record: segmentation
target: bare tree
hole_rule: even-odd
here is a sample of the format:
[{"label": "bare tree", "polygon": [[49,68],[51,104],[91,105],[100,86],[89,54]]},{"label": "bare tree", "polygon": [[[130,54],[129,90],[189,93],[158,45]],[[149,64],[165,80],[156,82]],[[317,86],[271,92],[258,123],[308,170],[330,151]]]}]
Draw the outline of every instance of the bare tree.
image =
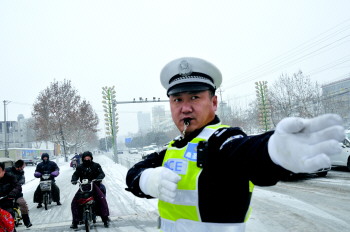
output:
[{"label": "bare tree", "polygon": [[65,80],[62,82],[53,81],[48,88],[42,91],[37,98],[36,102],[34,103],[32,115],[34,119],[33,129],[36,131],[37,139],[40,140],[50,141],[59,144],[63,147],[65,155],[71,147],[76,149],[85,145],[87,137],[91,137],[90,133],[97,133],[98,117],[91,107],[90,104],[85,101],[81,101],[81,98],[78,94],[77,90],[73,88],[70,80]]},{"label": "bare tree", "polygon": [[272,119],[275,126],[282,118],[287,117],[295,116],[308,118],[316,116],[322,113],[323,109],[321,99],[321,90],[320,86],[316,83],[312,83],[308,76],[304,76],[302,72],[300,71],[290,76],[283,74],[280,77],[273,85],[269,94],[271,103],[272,113],[271,111]]}]

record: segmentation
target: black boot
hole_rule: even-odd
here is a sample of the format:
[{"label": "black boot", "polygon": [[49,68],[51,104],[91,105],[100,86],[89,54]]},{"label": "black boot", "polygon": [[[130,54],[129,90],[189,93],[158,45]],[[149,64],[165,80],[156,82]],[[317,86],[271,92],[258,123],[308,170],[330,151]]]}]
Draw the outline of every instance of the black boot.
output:
[{"label": "black boot", "polygon": [[78,223],[74,222],[73,222],[71,226],[70,227],[70,228],[75,229],[79,228],[78,227]]},{"label": "black boot", "polygon": [[25,226],[28,228],[32,226],[31,221],[30,223],[29,215],[27,214],[22,214],[22,218]]},{"label": "black boot", "polygon": [[39,203],[37,207],[38,208],[42,208],[42,203]]},{"label": "black boot", "polygon": [[108,228],[109,226],[109,221],[110,221],[108,217],[109,216],[104,216],[106,217],[101,217],[104,224],[104,227]]}]

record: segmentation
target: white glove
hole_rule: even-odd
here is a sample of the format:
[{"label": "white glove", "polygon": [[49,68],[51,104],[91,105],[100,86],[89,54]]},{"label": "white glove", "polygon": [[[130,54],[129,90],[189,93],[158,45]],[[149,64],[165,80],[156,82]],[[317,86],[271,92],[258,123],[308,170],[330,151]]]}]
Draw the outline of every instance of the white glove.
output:
[{"label": "white glove", "polygon": [[146,194],[170,203],[174,202],[176,195],[177,183],[180,181],[181,177],[177,174],[169,169],[164,167],[159,167],[155,168],[149,168],[143,171],[141,175],[139,185],[142,192]]},{"label": "white glove", "polygon": [[268,152],[273,162],[295,173],[311,173],[323,168],[327,168],[331,166],[330,158],[327,156],[339,153],[341,152],[340,142],[345,138],[345,131],[342,125],[342,120],[338,115],[332,114],[326,114],[311,119],[295,118],[285,118],[277,124],[275,132],[270,138],[268,144]]}]

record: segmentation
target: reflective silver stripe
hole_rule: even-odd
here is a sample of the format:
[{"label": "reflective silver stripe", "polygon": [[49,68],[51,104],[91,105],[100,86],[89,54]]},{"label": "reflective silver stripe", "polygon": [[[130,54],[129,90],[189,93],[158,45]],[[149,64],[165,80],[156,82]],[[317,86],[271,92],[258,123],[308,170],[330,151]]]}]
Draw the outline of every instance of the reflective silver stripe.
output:
[{"label": "reflective silver stripe", "polygon": [[198,206],[198,192],[195,190],[179,190],[179,188],[176,192],[176,193],[175,201],[171,203],[175,204],[180,205],[194,206]]},{"label": "reflective silver stripe", "polygon": [[203,139],[208,140],[209,138],[217,129],[205,128],[201,131],[201,133],[196,137],[199,138]]},{"label": "reflective silver stripe", "polygon": [[164,232],[244,232],[245,230],[245,223],[216,223],[200,222],[184,219],[180,219],[176,221],[173,221],[161,218],[161,231]]}]

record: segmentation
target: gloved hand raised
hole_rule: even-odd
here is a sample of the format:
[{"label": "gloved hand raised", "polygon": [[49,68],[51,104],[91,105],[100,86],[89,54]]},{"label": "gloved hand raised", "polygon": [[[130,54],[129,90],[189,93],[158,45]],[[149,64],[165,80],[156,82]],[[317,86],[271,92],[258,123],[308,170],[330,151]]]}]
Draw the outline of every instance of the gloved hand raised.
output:
[{"label": "gloved hand raised", "polygon": [[277,124],[275,132],[270,138],[268,144],[268,152],[273,162],[295,173],[311,173],[323,168],[330,167],[331,164],[328,156],[334,154],[341,153],[341,148],[339,143],[343,140],[345,136],[344,129],[342,125],[342,120],[338,115],[332,114],[326,114],[310,119],[296,118],[292,117],[284,119]]},{"label": "gloved hand raised", "polygon": [[180,181],[181,177],[177,174],[169,169],[164,167],[159,167],[155,168],[149,168],[143,171],[141,175],[139,184],[142,192],[146,194],[167,202],[174,202],[176,194],[177,184]]}]

